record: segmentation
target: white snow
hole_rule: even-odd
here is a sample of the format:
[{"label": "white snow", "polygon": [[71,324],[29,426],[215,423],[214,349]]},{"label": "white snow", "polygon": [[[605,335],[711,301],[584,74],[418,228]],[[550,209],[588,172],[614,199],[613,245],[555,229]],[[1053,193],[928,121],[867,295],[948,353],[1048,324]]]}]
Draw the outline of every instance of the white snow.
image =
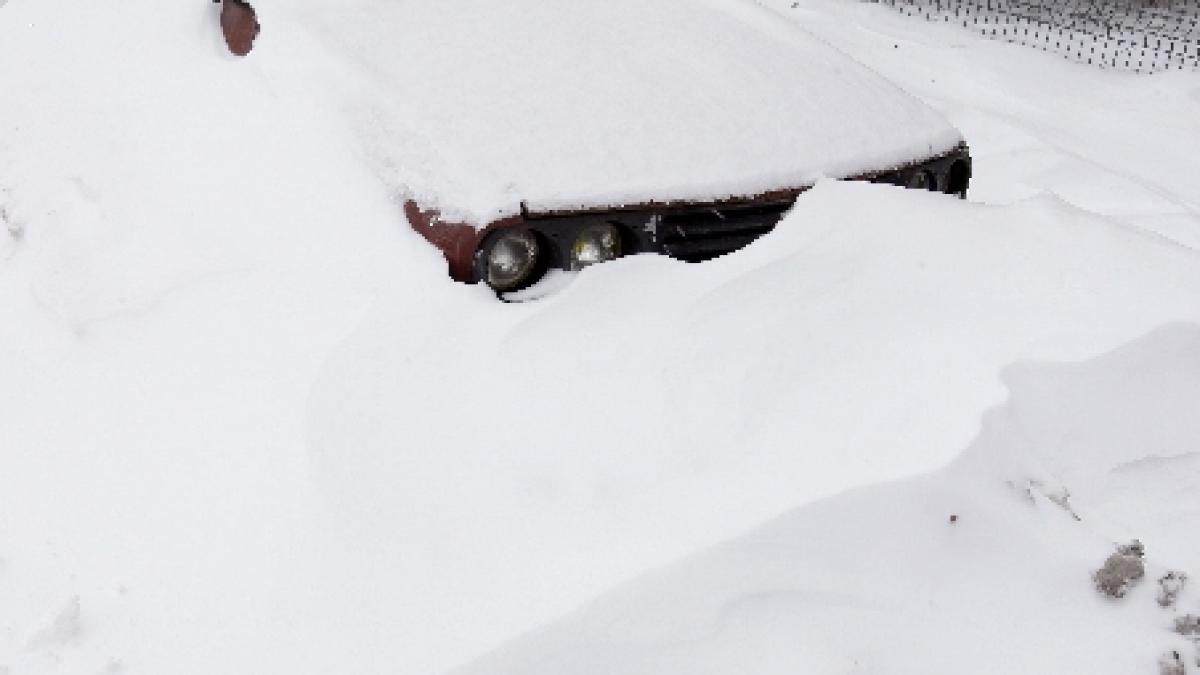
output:
[{"label": "white snow", "polygon": [[[225,53],[212,3],[88,5],[13,0],[0,6],[0,589],[0,673],[440,673],[470,663],[470,672],[825,672],[1150,672],[1166,650],[1193,648],[1169,631],[1176,613],[1200,613],[1194,586],[1169,610],[1157,606],[1154,579],[1171,567],[1200,578],[1194,457],[1200,372],[1200,197],[1194,141],[1200,89],[1193,75],[1143,78],[1096,71],[851,2],[780,2],[782,19],[797,21],[923,98],[967,133],[977,165],[970,202],[883,186],[820,181],[773,233],[738,253],[698,266],[645,255],[589,268],[548,297],[514,306],[447,279],[442,257],[406,225],[398,200],[426,189],[458,152],[502,153],[479,128],[448,145],[407,146],[424,96],[400,97],[402,62],[379,64],[371,24],[450,16],[450,6],[256,2],[265,31],[246,60]],[[1102,599],[1089,580],[1117,541],[1146,541],[1149,576],[1121,601]],[[499,203],[491,181],[456,174],[480,211]],[[478,25],[444,33],[457,41],[505,24],[480,3]],[[669,3],[640,10],[687,23],[693,5]],[[415,50],[420,40],[394,47],[433,69],[455,65]],[[567,22],[562,35],[604,43],[611,35]],[[672,139],[700,138],[699,124],[677,117]],[[582,3],[580,18],[610,21],[601,4]],[[728,10],[760,25],[781,20],[767,13]],[[725,8],[697,5],[697,22]]]},{"label": "white snow", "polygon": [[[1113,549],[1098,532],[1099,514],[1081,509],[1082,525],[1052,499],[1073,476],[1065,464],[1120,480],[1129,468],[1097,460],[1117,448],[1152,464],[1134,490],[1169,495],[1176,513],[1195,505],[1194,472],[1185,477],[1155,459],[1195,455],[1200,422],[1195,408],[1200,399],[1200,324],[1184,324],[1162,329],[1114,353],[1076,365],[1024,364],[1007,375],[1012,398],[985,417],[982,434],[949,467],[918,478],[853,491],[801,508],[747,534],[624,586],[549,629],[457,673],[578,673],[914,673],[1153,673],[1156,660],[1169,649],[1190,655],[1191,644],[1168,630],[1170,614],[1157,605],[1155,580],[1166,574],[1160,557],[1151,556],[1147,575],[1120,603],[1101,596],[1085,580]],[[1162,542],[1195,540],[1195,515],[1187,522],[1174,521]],[[1200,594],[1189,588],[1179,602],[1190,607],[1200,604]],[[1079,504],[1091,503],[1091,493],[1075,492]],[[1157,393],[1159,407],[1146,401],[1147,388]],[[1123,513],[1135,519],[1148,509],[1136,507]]]}]

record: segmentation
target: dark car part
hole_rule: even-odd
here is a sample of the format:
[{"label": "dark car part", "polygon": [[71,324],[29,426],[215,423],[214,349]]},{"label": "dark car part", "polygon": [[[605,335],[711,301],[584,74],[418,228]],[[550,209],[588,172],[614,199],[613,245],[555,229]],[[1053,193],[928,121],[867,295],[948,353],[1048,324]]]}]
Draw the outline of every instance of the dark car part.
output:
[{"label": "dark car part", "polygon": [[477,275],[478,279],[484,281],[495,290],[502,292],[517,290],[528,285],[544,273],[544,258],[538,234],[528,229],[514,227],[494,230],[487,238],[481,247],[478,257],[482,268]]},{"label": "dark car part", "polygon": [[[753,197],[704,203],[684,202],[642,204],[624,207],[538,213],[523,208],[521,215],[498,221],[479,231],[467,225],[442,222],[437,212],[422,211],[410,201],[405,210],[415,229],[445,252],[454,279],[471,283],[482,281],[501,293],[529,287],[549,269],[574,270],[625,255],[655,252],[688,262],[705,261],[738,250],[774,228],[807,187],[774,191]],[[852,179],[945,193],[965,198],[971,176],[971,157],[964,143],[947,154],[890,170],[857,176]]]},{"label": "dark car part", "polygon": [[963,144],[951,152],[926,161],[902,167],[898,169],[861,176],[856,180],[867,180],[877,183],[887,183],[915,189],[922,189],[954,195],[965,199],[972,173],[972,166],[969,149]]},{"label": "dark car part", "polygon": [[257,20],[257,15],[253,7],[244,0],[214,0],[215,3],[221,3],[220,24],[228,47],[231,53],[238,56],[247,56],[252,49],[254,41],[261,31],[261,26]]}]

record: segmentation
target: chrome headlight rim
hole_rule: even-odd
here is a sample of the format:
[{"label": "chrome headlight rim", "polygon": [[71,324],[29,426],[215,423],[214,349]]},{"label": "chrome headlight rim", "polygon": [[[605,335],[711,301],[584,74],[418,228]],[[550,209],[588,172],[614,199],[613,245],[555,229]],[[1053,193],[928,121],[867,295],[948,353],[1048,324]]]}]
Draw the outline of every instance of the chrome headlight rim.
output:
[{"label": "chrome headlight rim", "polygon": [[543,244],[534,230],[518,227],[498,229],[490,235],[480,250],[479,271],[480,279],[498,293],[520,290],[536,282],[544,270],[545,253]]}]

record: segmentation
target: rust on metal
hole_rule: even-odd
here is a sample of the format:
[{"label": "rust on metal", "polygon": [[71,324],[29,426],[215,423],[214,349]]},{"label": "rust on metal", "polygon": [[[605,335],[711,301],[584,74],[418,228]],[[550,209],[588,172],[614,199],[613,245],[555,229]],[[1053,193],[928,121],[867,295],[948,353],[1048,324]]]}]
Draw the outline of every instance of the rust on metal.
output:
[{"label": "rust on metal", "polygon": [[447,261],[450,275],[454,280],[467,283],[473,281],[473,267],[475,253],[480,243],[493,229],[517,225],[524,220],[519,216],[512,216],[496,220],[480,230],[469,224],[443,220],[440,211],[435,209],[422,209],[414,200],[407,200],[404,205],[405,215],[411,226],[428,241],[442,252]]},{"label": "rust on metal", "polygon": [[261,27],[257,20],[257,15],[252,6],[243,0],[222,0],[222,8],[220,18],[220,23],[227,46],[232,53],[238,56],[245,56],[252,50],[254,41],[261,31]]}]

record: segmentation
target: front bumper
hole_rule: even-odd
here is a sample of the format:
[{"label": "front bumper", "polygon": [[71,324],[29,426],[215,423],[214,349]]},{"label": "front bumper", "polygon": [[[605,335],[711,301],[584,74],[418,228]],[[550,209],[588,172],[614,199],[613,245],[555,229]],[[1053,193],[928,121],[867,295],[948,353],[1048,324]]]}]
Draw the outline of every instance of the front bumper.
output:
[{"label": "front bumper", "polygon": [[[584,229],[598,225],[612,225],[620,235],[622,255],[658,253],[689,262],[705,261],[737,250],[772,230],[794,204],[797,197],[808,187],[764,194],[756,197],[708,203],[642,205],[628,208],[562,213],[523,213],[522,226],[534,232],[542,243],[543,269],[571,269],[571,247]],[[968,147],[964,143],[950,152],[927,160],[896,168],[856,176],[851,179],[908,187],[919,183],[923,189],[965,197],[971,177],[971,160]],[[481,254],[475,258],[475,281],[484,278]],[[486,238],[478,251],[488,250]]]}]

